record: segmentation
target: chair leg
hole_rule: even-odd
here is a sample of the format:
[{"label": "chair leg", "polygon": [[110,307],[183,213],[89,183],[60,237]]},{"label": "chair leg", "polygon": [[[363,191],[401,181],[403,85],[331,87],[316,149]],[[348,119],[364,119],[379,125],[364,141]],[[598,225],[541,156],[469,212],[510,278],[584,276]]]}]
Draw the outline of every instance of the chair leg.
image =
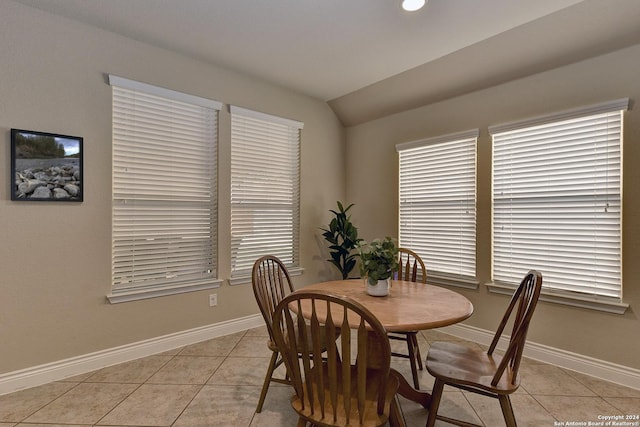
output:
[{"label": "chair leg", "polygon": [[423,365],[419,346],[416,333],[412,333],[411,335],[414,343],[414,346],[416,358],[418,365],[419,370],[423,370]]},{"label": "chair leg", "polygon": [[499,395],[498,398],[500,403],[506,426],[509,427],[517,427],[516,421],[512,406],[510,400],[509,395]]},{"label": "chair leg", "polygon": [[433,427],[435,423],[438,409],[442,396],[445,383],[437,378],[436,379],[433,388],[431,396],[431,400],[429,408],[429,412],[426,427]]},{"label": "chair leg", "polygon": [[256,413],[260,413],[262,409],[263,405],[271,380],[276,367],[277,360],[279,355],[279,351],[273,351],[263,385],[261,393],[256,411]]},{"label": "chair leg", "polygon": [[419,387],[419,381],[416,363],[416,356],[415,352],[414,341],[411,334],[407,334],[406,339],[410,364],[414,386],[418,391]]}]

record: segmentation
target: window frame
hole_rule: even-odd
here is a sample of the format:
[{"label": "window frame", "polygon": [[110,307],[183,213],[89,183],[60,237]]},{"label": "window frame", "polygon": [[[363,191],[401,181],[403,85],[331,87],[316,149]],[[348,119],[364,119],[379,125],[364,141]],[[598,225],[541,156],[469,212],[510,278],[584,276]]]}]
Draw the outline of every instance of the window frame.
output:
[{"label": "window frame", "polygon": [[[619,139],[616,140],[619,145],[619,184],[617,192],[619,199],[619,212],[618,216],[619,238],[618,242],[619,248],[618,262],[619,266],[619,296],[610,296],[587,292],[569,289],[564,285],[553,286],[549,281],[543,282],[543,287],[541,299],[546,301],[593,309],[620,314],[624,313],[629,306],[622,302],[623,291],[622,270],[622,158],[624,134],[623,121],[624,112],[628,109],[629,100],[626,98],[545,115],[515,122],[488,127],[492,140],[492,198],[491,202],[492,240],[491,249],[492,253],[491,276],[491,281],[486,284],[491,293],[512,293],[519,280],[513,279],[513,283],[495,280],[496,222],[495,188],[496,170],[500,173],[500,169],[496,167],[496,148],[495,138],[502,136],[506,138],[511,132],[524,134],[528,141],[535,143],[535,139],[527,134],[540,135],[544,132],[550,132],[547,128],[555,126],[559,129],[573,125],[575,120],[583,120],[587,123],[597,120],[598,116],[606,114],[620,114],[620,122]],[[564,184],[565,190],[561,190],[562,186],[558,186],[558,191],[569,191],[569,184]],[[536,268],[542,271],[544,278],[544,268],[532,264],[531,268]],[[562,168],[554,169],[560,171],[568,169],[570,165],[564,164]],[[553,172],[552,167],[546,176],[550,176]],[[565,137],[559,141],[565,141],[569,137]],[[559,206],[558,202],[550,206]],[[578,141],[585,139],[581,137]],[[523,270],[522,275],[527,272]]]},{"label": "window frame", "polygon": [[[427,279],[430,283],[476,289],[479,284],[477,277],[477,148],[479,128],[441,136],[397,144],[396,149],[399,159],[398,203],[399,209],[398,228],[399,244],[416,252],[424,261],[427,266]],[[454,211],[462,217],[471,215],[471,220],[463,221],[463,226],[456,231],[445,223],[439,231],[427,231],[431,237],[426,235],[421,238],[416,232],[407,231],[407,239],[417,239],[416,243],[408,243],[403,237],[403,212],[406,211],[408,216],[418,214],[417,222],[432,215],[437,217],[436,210],[426,207],[430,210],[421,215],[418,209],[411,210],[411,202],[402,200],[412,195],[423,200],[422,205],[430,198],[431,205],[438,205],[439,209],[445,208],[448,212],[441,214],[442,222],[446,223],[450,213]],[[457,250],[461,256],[458,271],[442,271],[434,270],[433,265],[447,266],[442,256],[437,256],[440,261],[429,262],[430,255],[424,250],[430,243],[422,242],[423,239],[433,240],[438,239],[452,251]],[[402,157],[418,154],[425,160],[428,156],[432,161],[454,169],[448,172],[461,186],[453,188],[449,182],[443,183],[441,172],[436,176],[436,170],[428,171],[423,161],[416,162],[415,168],[408,170],[402,168],[411,166],[411,160]],[[416,192],[404,184],[404,180],[415,174],[425,174],[425,181],[415,187]],[[440,149],[446,149],[445,144],[458,145],[461,153],[453,158],[436,153]],[[427,196],[428,190],[419,188],[426,180],[431,191],[441,193],[435,197]],[[452,236],[460,238],[455,244],[448,244]],[[457,207],[451,203],[452,198],[461,201]],[[464,174],[460,175],[459,165],[465,166]]]},{"label": "window frame", "polygon": [[[217,235],[217,130],[221,103],[207,99],[108,74],[108,82],[113,88],[113,124],[114,128],[112,165],[113,171],[112,196],[112,275],[111,291],[107,296],[109,303],[119,303],[220,287],[221,282],[218,278]],[[144,170],[145,166],[153,167],[161,160],[151,160],[149,154],[152,146],[161,147],[171,146],[171,155],[177,155],[174,150],[198,140],[191,151],[203,150],[209,153],[209,163],[185,157],[184,164],[176,167],[198,170],[184,179],[194,179],[205,175],[210,183],[208,191],[202,189],[186,191],[182,194],[175,187],[169,187],[167,192],[161,196],[143,187],[148,183],[150,175]],[[173,108],[185,108],[185,118],[200,114],[199,120],[213,120],[201,123],[204,134],[185,136],[182,145],[167,140],[155,129],[146,136],[127,125],[139,127],[145,123],[145,119],[139,115],[140,120],[127,123],[114,115],[133,112],[158,113],[150,116],[151,122],[156,121],[158,128],[164,125],[176,130],[178,137],[183,137],[178,126],[169,119],[163,121],[162,114],[179,115]],[[171,257],[165,264],[174,266],[180,273],[173,277],[167,269],[166,280],[161,278],[160,268],[151,267],[156,272],[146,276],[138,276],[130,286],[121,281],[127,268],[141,269],[135,250],[140,245],[122,236],[133,232],[154,245],[138,253],[138,258],[151,256],[149,251],[162,250],[161,245],[154,241],[159,238],[167,240],[166,253]],[[127,137],[136,138],[146,146],[140,157],[133,156],[127,157],[126,153],[135,148],[134,144],[123,140],[116,142],[116,138],[124,138],[122,131],[128,131]],[[139,187],[132,185],[130,181],[123,180],[127,167],[133,167],[142,174]],[[117,104],[116,92],[119,96],[139,97],[140,106]],[[192,253],[200,254],[194,264],[189,256],[188,266],[179,259],[177,248]],[[166,229],[166,224],[184,224],[175,235],[164,233],[158,234],[152,230]],[[137,214],[147,219],[149,230],[145,230],[135,223]],[[182,232],[190,234],[188,243],[174,240]],[[133,157],[141,166],[125,166]],[[160,213],[164,219],[155,219],[152,209]],[[167,206],[173,208],[171,215],[165,215]],[[150,101],[157,102],[157,110],[149,105]],[[128,212],[118,213],[128,204]],[[161,264],[157,261],[152,261],[154,267]],[[201,275],[195,271],[203,268]],[[116,148],[123,151],[116,155]],[[117,167],[125,172],[116,172]]]}]

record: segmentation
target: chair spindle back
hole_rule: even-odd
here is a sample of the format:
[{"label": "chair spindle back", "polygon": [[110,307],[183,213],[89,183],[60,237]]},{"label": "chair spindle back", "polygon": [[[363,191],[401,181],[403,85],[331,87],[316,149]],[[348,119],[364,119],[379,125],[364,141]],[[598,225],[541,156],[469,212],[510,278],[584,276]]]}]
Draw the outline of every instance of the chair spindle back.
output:
[{"label": "chair spindle back", "polygon": [[[384,327],[365,307],[351,299],[312,291],[299,291],[284,298],[276,308],[273,321],[275,341],[283,357],[292,381],[300,407],[297,411],[306,414],[307,419],[322,420],[323,425],[368,425],[367,419],[373,411],[379,417],[389,405],[387,389],[390,367],[390,347]],[[299,354],[299,347],[314,349],[310,352]]]},{"label": "chair spindle back", "polygon": [[294,291],[288,271],[282,262],[276,256],[268,255],[260,258],[254,264],[252,272],[252,284],[255,297],[266,324],[270,339],[273,339],[273,314],[277,305],[289,294]]},{"label": "chair spindle back", "polygon": [[487,353],[492,355],[501,337],[506,326],[513,314],[513,326],[508,347],[496,372],[491,383],[495,386],[499,382],[508,365],[511,372],[511,380],[514,385],[516,381],[521,359],[526,341],[526,337],[531,319],[538,301],[541,290],[542,282],[542,276],[540,272],[531,269],[526,275],[513,295],[509,305],[495,334]]},{"label": "chair spindle back", "polygon": [[425,265],[421,258],[412,250],[405,248],[399,248],[399,261],[398,280],[417,282],[419,277],[421,282],[426,284],[427,280],[427,273]]}]

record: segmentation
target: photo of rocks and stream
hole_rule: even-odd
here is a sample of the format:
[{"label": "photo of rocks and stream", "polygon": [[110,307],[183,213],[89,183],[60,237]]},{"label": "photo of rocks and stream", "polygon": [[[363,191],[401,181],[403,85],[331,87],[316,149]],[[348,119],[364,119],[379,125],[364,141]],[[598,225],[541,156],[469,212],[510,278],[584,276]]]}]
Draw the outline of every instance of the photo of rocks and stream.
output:
[{"label": "photo of rocks and stream", "polygon": [[33,200],[82,201],[81,164],[81,138],[66,137],[23,131],[15,131],[12,137],[13,143],[13,155],[14,187],[12,193],[12,200]]}]

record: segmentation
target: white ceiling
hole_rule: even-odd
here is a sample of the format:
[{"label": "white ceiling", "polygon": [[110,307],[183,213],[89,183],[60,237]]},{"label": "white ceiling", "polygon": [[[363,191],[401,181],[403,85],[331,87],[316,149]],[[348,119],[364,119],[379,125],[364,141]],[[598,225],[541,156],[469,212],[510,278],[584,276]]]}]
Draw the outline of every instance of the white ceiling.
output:
[{"label": "white ceiling", "polygon": [[[595,7],[617,9],[622,5],[633,9],[636,27],[640,28],[640,0],[432,0],[419,12],[407,13],[400,8],[400,0],[15,0],[21,3],[105,29],[141,41],[189,55],[198,59],[262,79],[326,101],[339,111],[341,97],[352,100],[352,96],[412,70],[416,70],[486,41],[502,37],[507,40],[511,32],[561,13],[568,14],[574,9],[581,13]],[[566,28],[567,19],[558,22],[565,28],[558,28],[570,36],[552,43],[563,44],[591,31],[583,19],[576,21],[573,28]],[[513,54],[519,55],[527,48],[518,42],[500,46],[503,58]],[[538,34],[547,41],[549,34]],[[599,21],[599,16],[592,16],[594,22]],[[343,116],[343,122],[354,122]]]}]

